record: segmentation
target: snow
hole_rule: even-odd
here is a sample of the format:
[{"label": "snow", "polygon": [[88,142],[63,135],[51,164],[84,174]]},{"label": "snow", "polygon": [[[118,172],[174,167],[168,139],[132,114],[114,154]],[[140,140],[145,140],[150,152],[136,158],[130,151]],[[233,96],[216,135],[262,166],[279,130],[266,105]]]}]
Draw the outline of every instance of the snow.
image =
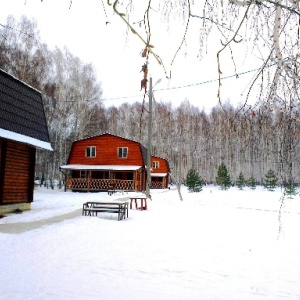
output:
[{"label": "snow", "polygon": [[94,217],[81,216],[81,210],[83,202],[128,199],[133,193],[119,193],[109,196],[105,193],[74,193],[37,187],[35,191],[31,210],[18,214],[12,214],[0,219],[0,246],[1,260],[0,287],[1,299],[173,299],[300,299],[300,266],[299,253],[300,203],[299,195],[285,199],[282,211],[279,214],[281,193],[279,189],[273,192],[269,192],[259,187],[255,190],[239,190],[233,187],[226,192],[212,186],[205,186],[201,193],[189,193],[184,187],[182,193],[184,201],[180,201],[176,190],[151,190],[152,201],[148,201],[148,211],[129,210],[129,219],[117,221],[117,215],[104,213]]},{"label": "snow", "polygon": [[61,169],[76,170],[134,170],[132,171],[140,169],[143,166],[123,165],[88,165],[74,164],[70,164],[68,165],[64,165],[60,167]]},{"label": "snow", "polygon": [[151,173],[151,176],[158,177],[164,177],[168,174],[166,173]]},{"label": "snow", "polygon": [[14,132],[0,128],[0,137],[8,139],[15,141],[24,143],[29,144],[36,147],[51,151],[53,150],[50,143],[46,142],[24,135]]}]

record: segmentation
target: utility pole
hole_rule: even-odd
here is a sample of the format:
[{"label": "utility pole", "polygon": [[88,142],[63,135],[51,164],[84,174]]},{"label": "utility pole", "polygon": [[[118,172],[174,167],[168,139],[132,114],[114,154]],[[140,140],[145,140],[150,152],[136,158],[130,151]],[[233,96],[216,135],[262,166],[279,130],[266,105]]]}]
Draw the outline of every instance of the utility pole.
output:
[{"label": "utility pole", "polygon": [[151,150],[152,122],[152,81],[152,77],[150,77],[149,84],[149,110],[148,129],[148,143],[147,148],[148,146],[147,153],[147,173],[146,192],[146,196],[151,199],[150,191],[151,181]]}]

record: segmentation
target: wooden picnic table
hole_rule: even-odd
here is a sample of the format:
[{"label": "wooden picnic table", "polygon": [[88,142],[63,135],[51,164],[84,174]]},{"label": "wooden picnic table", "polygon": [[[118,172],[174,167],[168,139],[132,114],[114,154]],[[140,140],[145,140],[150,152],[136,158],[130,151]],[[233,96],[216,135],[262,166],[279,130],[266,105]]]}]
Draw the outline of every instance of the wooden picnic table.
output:
[{"label": "wooden picnic table", "polygon": [[104,212],[113,213],[117,213],[118,215],[118,220],[126,219],[124,218],[127,217],[128,219],[128,203],[129,202],[126,201],[122,202],[87,202],[83,204],[83,206],[82,215],[87,216],[97,216],[98,214],[99,213]]}]

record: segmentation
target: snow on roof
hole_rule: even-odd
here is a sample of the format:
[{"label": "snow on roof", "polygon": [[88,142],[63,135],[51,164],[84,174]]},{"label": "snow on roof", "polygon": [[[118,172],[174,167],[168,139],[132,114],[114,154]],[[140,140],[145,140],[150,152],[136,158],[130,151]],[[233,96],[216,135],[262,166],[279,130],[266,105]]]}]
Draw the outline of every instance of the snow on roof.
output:
[{"label": "snow on roof", "polygon": [[163,177],[167,176],[167,173],[151,173],[151,176],[154,177]]},{"label": "snow on roof", "polygon": [[107,170],[126,171],[134,171],[139,169],[143,166],[124,165],[86,165],[74,164],[70,164],[68,165],[64,165],[60,167],[61,169],[68,170]]},{"label": "snow on roof", "polygon": [[105,135],[109,135],[112,136],[126,140],[139,144],[143,146],[141,143],[135,140],[118,135],[107,132],[106,132],[102,134],[92,135],[88,137],[80,139],[75,140],[74,142],[79,142],[81,141],[90,139],[95,138],[101,137]]},{"label": "snow on roof", "polygon": [[50,143],[46,142],[27,136],[0,128],[0,137],[11,140],[27,144],[40,148],[47,150],[53,150]]}]

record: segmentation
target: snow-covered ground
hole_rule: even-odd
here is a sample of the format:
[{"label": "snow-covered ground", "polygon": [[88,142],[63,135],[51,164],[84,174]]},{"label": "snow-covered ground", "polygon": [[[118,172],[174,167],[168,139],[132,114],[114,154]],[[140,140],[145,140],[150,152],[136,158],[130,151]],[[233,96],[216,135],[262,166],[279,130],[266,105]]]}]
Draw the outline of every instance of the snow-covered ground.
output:
[{"label": "snow-covered ground", "polygon": [[279,189],[273,192],[269,192],[259,187],[253,191],[246,189],[241,191],[235,188],[223,192],[212,186],[206,186],[201,193],[189,193],[183,188],[182,192],[184,201],[180,201],[176,190],[151,190],[153,200],[148,202],[148,211],[129,210],[129,219],[118,221],[116,214],[100,214],[96,217],[87,217],[81,216],[82,203],[91,200],[103,201],[123,198],[128,199],[131,194],[109,196],[105,193],[76,193],[36,188],[31,211],[10,215],[0,219],[0,299],[7,299],[187,299],[300,299],[300,199],[299,194],[292,199],[286,199],[283,211],[279,214],[281,193]]}]

